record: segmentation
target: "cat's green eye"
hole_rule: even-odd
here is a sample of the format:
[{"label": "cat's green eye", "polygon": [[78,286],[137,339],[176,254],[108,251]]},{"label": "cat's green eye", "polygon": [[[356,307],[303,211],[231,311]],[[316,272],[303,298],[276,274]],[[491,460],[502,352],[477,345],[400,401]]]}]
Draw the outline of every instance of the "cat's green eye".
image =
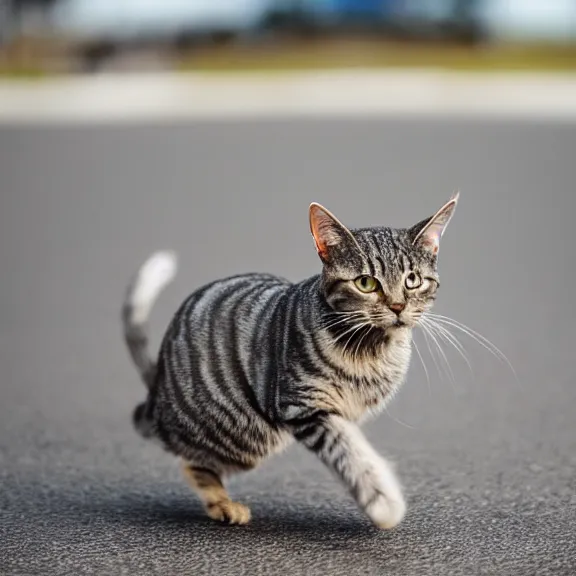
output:
[{"label": "cat's green eye", "polygon": [[379,284],[377,280],[370,276],[361,276],[354,281],[356,287],[360,292],[365,293],[369,293],[374,292],[379,289]]}]

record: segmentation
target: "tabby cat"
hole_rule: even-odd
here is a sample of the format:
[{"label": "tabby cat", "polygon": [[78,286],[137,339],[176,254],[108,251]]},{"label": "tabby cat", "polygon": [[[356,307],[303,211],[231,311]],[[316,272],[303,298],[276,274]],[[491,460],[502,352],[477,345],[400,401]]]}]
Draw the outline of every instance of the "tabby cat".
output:
[{"label": "tabby cat", "polygon": [[405,516],[406,504],[391,465],[372,448],[358,426],[366,417],[381,410],[405,379],[411,355],[412,331],[425,311],[432,307],[438,288],[437,258],[440,240],[459,200],[457,193],[434,215],[407,229],[379,228],[348,229],[326,209],[315,202],[309,206],[310,227],[323,268],[321,274],[295,284],[271,275],[251,273],[218,280],[198,289],[184,301],[168,326],[156,363],[148,353],[147,321],[155,299],[176,273],[176,257],[170,252],[156,252],[141,268],[130,285],[122,312],[128,349],[148,389],[147,399],[134,410],[134,426],[144,437],[158,440],[165,449],[181,458],[185,478],[200,497],[210,518],[242,525],[250,520],[250,508],[231,500],[222,482],[229,475],[254,468],[265,458],[285,448],[295,439],[311,451],[345,484],[358,505],[376,526],[387,530],[396,526]]}]

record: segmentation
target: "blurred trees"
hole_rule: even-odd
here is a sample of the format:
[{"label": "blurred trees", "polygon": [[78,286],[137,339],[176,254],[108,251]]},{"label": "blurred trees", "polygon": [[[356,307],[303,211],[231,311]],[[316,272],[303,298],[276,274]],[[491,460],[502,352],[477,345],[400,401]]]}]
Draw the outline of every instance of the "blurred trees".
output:
[{"label": "blurred trees", "polygon": [[49,25],[49,16],[50,12],[57,0],[0,0],[0,40],[5,42],[27,33],[39,32],[45,30]]}]

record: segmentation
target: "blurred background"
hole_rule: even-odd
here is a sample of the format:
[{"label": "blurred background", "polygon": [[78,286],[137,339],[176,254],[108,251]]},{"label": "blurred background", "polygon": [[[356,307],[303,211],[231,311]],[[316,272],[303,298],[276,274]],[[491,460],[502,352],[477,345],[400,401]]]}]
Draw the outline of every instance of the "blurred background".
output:
[{"label": "blurred background", "polygon": [[576,68],[576,2],[572,0],[0,0],[0,70],[14,74],[40,74],[50,72],[95,71],[105,69],[205,69],[382,66],[445,66],[453,68]]}]

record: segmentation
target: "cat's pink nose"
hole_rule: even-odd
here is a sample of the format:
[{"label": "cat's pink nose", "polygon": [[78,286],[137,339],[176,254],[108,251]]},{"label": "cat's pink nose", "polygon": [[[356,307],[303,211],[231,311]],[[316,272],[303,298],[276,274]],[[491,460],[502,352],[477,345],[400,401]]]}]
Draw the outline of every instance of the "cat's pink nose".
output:
[{"label": "cat's pink nose", "polygon": [[403,303],[393,303],[389,305],[389,308],[398,315],[403,311],[406,305]]}]

